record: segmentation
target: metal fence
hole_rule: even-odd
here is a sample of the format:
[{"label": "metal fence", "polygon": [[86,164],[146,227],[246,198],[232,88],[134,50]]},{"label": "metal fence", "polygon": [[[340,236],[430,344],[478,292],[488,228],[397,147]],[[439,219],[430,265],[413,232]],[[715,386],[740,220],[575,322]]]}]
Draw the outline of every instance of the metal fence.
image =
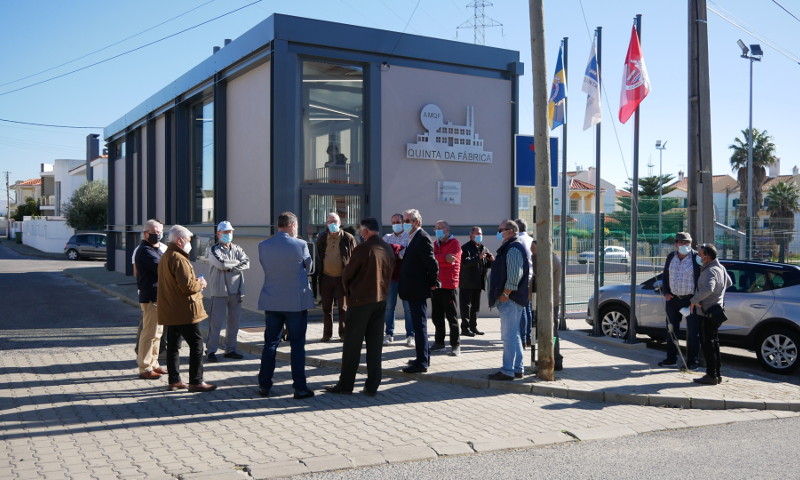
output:
[{"label": "metal fence", "polygon": [[[601,215],[600,262],[594,262],[594,252],[595,214],[569,214],[566,224],[566,312],[586,311],[587,302],[593,291],[595,267],[599,269],[600,285],[621,284],[630,283],[632,266],[632,245],[630,234],[630,213],[625,211]],[[789,227],[763,218],[754,219],[752,231],[752,249],[747,249],[746,234],[744,229],[716,224],[714,242],[721,258],[742,259],[749,257],[746,252],[750,251],[749,259],[800,264],[800,237],[793,224]],[[680,231],[688,231],[686,209],[673,209],[661,215],[640,214],[636,248],[637,258],[637,282],[642,282],[661,272],[667,255],[674,250],[674,235]],[[555,224],[553,249],[560,257],[561,253],[560,224]]]}]

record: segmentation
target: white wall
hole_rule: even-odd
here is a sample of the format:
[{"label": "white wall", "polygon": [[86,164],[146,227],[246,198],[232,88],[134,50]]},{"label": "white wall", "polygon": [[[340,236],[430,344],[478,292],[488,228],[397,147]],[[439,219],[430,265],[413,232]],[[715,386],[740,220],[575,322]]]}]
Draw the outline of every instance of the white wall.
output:
[{"label": "white wall", "polygon": [[[390,214],[410,208],[419,208],[425,225],[432,225],[436,220],[443,219],[454,225],[495,224],[512,213],[511,198],[512,152],[512,94],[511,81],[393,66],[387,71],[381,72],[382,130],[382,153],[381,157],[382,203],[381,219],[388,223]],[[415,143],[418,135],[426,131],[420,120],[420,111],[427,104],[436,104],[441,108],[445,123],[450,122],[454,125],[465,125],[468,105],[474,107],[475,131],[484,142],[484,150],[493,153],[493,163],[485,164],[413,159],[406,158],[406,143]],[[436,186],[439,180],[461,182],[461,205],[437,204]]]},{"label": "white wall", "polygon": [[[269,225],[273,223],[270,215],[271,207],[270,174],[270,101],[270,64],[266,63],[227,83],[227,94],[228,137],[227,146],[227,165],[228,219],[235,227],[234,242],[242,246],[251,261],[251,268],[244,272],[246,293],[242,306],[257,311],[258,294],[263,283],[263,272],[259,263],[257,246],[259,242],[266,238],[266,232],[245,227]],[[207,271],[208,265],[198,266],[198,271]]]},{"label": "white wall", "polygon": [[24,217],[23,230],[23,243],[44,252],[55,253],[63,253],[65,244],[68,240],[75,232],[72,228],[67,226],[65,221],[60,219],[31,219],[31,217]]}]

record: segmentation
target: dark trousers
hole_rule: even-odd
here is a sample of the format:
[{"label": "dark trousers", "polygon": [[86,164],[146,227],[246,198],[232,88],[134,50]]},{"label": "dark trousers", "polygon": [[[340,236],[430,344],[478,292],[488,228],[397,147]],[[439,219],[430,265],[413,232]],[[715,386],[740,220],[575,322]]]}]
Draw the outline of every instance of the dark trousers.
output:
[{"label": "dark trousers", "polygon": [[[720,358],[720,348],[718,334],[720,323],[714,320],[710,317],[702,316],[697,316],[700,324],[700,332],[702,349],[706,364],[706,371],[708,376],[720,377],[720,369],[721,365]],[[692,317],[697,315],[689,315]]]},{"label": "dark trousers", "polygon": [[445,338],[445,317],[450,330],[450,345],[454,348],[460,346],[460,333],[456,308],[456,289],[438,288],[432,291],[431,303],[432,309],[432,322],[435,328],[435,343],[440,344],[444,344]]},{"label": "dark trousers", "polygon": [[[700,332],[698,318],[696,315],[689,315],[686,319],[686,336],[687,356],[686,361],[688,366],[695,366],[699,364],[700,342]],[[665,306],[667,321],[672,324],[673,330],[677,338],[679,331],[682,318],[680,308],[689,307],[691,298],[690,296],[680,298],[673,296],[672,300],[666,301]],[[677,347],[670,338],[667,330],[665,341],[667,346],[667,361],[677,361],[678,355]]]},{"label": "dark trousers", "polygon": [[[554,362],[555,366],[560,366],[563,362],[563,357],[560,353],[560,340],[558,327],[560,307],[559,305],[554,305],[553,320],[553,336],[555,337],[554,346]],[[531,358],[535,361],[535,352],[538,339],[538,310],[532,312],[532,322],[533,328],[536,333],[535,336],[537,341],[533,341],[531,344]]]},{"label": "dark trousers", "polygon": [[320,283],[319,287],[322,300],[323,320],[324,327],[323,338],[330,338],[332,335],[333,315],[332,310],[334,298],[338,307],[338,316],[339,320],[338,333],[339,337],[344,337],[345,325],[345,317],[347,309],[346,301],[341,277],[332,277],[324,274],[320,274]]},{"label": "dark trousers", "polygon": [[198,323],[185,325],[174,325],[166,326],[167,335],[167,356],[168,380],[170,384],[177,383],[181,381],[179,369],[179,339],[182,337],[187,343],[190,349],[189,362],[189,384],[198,384],[203,383],[203,366],[202,362],[203,350],[203,341],[201,332]]},{"label": "dark trousers", "polygon": [[366,341],[366,353],[367,377],[364,388],[368,392],[372,393],[376,392],[381,382],[382,360],[383,321],[386,309],[386,301],[357,306],[352,306],[348,309],[347,328],[345,334],[342,355],[342,365],[338,385],[344,390],[352,391],[360,361],[362,344]]},{"label": "dark trousers", "polygon": [[430,362],[430,355],[427,330],[427,300],[422,300],[408,300],[410,313],[414,330],[416,353],[416,357],[414,363],[428,369]]},{"label": "dark trousers", "polygon": [[459,304],[462,321],[461,326],[462,330],[466,330],[477,331],[477,314],[480,309],[480,301],[482,290],[480,289],[471,289],[459,288]]},{"label": "dark trousers", "polygon": [[272,380],[275,368],[277,348],[281,340],[281,334],[285,325],[288,333],[291,348],[290,361],[293,387],[296,392],[307,390],[305,370],[305,346],[307,326],[307,310],[293,312],[265,311],[265,321],[264,346],[262,351],[261,364],[258,376],[259,387],[263,390],[269,392],[273,384]]}]

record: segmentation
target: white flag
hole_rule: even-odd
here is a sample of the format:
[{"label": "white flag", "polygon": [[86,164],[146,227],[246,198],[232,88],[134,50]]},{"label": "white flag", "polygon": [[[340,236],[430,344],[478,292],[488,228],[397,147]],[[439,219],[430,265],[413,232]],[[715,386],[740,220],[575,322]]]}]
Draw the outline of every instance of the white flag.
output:
[{"label": "white flag", "polygon": [[586,69],[582,86],[582,91],[588,94],[585,115],[584,126],[583,129],[585,130],[601,122],[601,105],[598,70],[596,49],[594,39]]}]

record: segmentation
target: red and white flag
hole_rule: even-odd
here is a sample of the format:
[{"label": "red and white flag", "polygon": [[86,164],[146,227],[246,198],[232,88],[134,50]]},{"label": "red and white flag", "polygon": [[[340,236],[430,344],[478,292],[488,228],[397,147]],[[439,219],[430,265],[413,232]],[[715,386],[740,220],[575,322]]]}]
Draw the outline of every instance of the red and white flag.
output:
[{"label": "red and white flag", "polygon": [[650,93],[650,84],[637,32],[634,25],[632,32],[623,72],[623,77],[619,115],[619,119],[621,123],[626,123],[642,101]]}]

